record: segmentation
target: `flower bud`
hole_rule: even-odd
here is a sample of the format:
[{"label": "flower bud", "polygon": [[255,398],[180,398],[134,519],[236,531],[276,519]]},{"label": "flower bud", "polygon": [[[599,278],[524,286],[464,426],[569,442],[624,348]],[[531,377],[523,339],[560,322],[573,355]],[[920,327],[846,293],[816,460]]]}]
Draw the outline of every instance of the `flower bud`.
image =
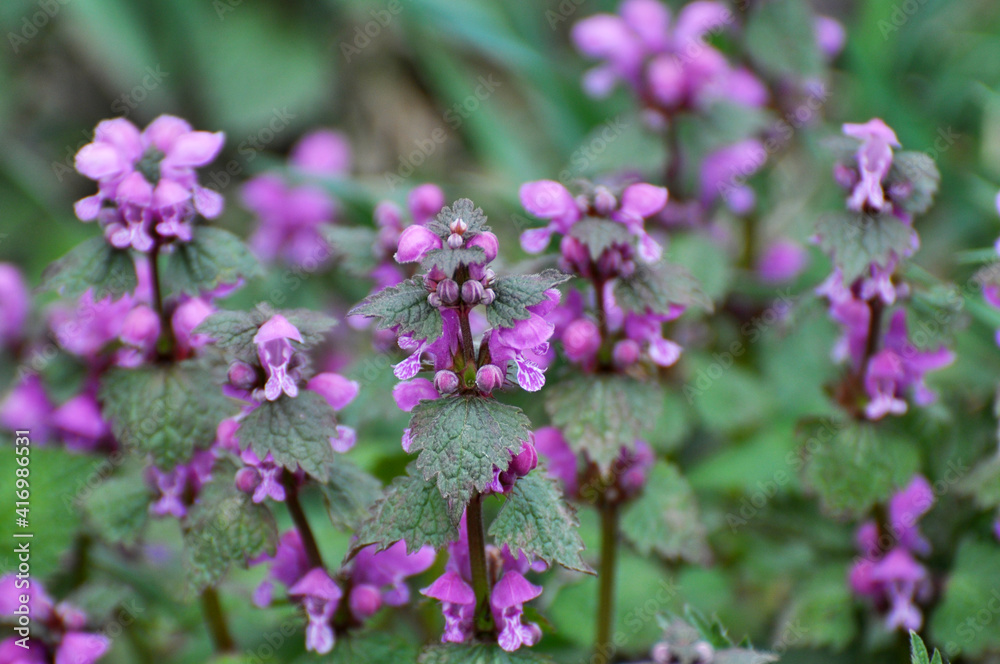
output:
[{"label": "flower bud", "polygon": [[461,292],[462,300],[466,303],[472,305],[478,304],[481,300],[484,293],[483,285],[479,281],[473,280],[467,280],[462,285]]},{"label": "flower bud", "polygon": [[436,373],[434,379],[434,387],[442,394],[449,394],[457,390],[459,385],[459,378],[455,372],[448,370],[441,370]]},{"label": "flower bud", "polygon": [[614,195],[604,186],[599,186],[595,188],[594,203],[594,207],[597,212],[602,215],[607,216],[617,208],[618,203]]},{"label": "flower bud", "polygon": [[537,452],[533,444],[529,441],[524,441],[520,452],[513,457],[508,468],[508,471],[516,474],[517,476],[522,477],[526,475],[537,466],[538,460]]},{"label": "flower bud", "polygon": [[467,223],[463,219],[459,217],[452,222],[449,227],[452,233],[460,235],[464,234],[468,228]]},{"label": "flower bud", "polygon": [[464,244],[464,240],[462,236],[455,233],[451,233],[447,239],[447,243],[450,248],[455,249],[461,248]]},{"label": "flower bud", "polygon": [[230,365],[227,377],[230,384],[238,389],[249,390],[257,384],[258,380],[257,372],[252,366],[245,362],[241,361],[236,361]]},{"label": "flower bud", "polygon": [[442,305],[442,301],[439,295],[435,292],[428,294],[428,301],[431,306],[439,309]]},{"label": "flower bud", "polygon": [[373,615],[378,611],[382,604],[381,594],[377,588],[368,584],[363,584],[355,586],[351,591],[349,598],[349,603],[351,611],[355,618],[362,622]]},{"label": "flower bud", "polygon": [[502,386],[505,378],[500,368],[493,364],[488,364],[479,368],[476,375],[476,384],[480,391],[487,394]]},{"label": "flower bud", "polygon": [[491,288],[485,289],[481,298],[481,303],[486,306],[492,304],[496,297],[495,291]]},{"label": "flower bud", "polygon": [[160,317],[149,307],[142,304],[132,309],[124,319],[120,338],[126,344],[140,348],[150,347],[155,344],[160,332]]},{"label": "flower bud", "polygon": [[637,362],[641,353],[641,349],[637,341],[626,339],[615,344],[612,354],[614,363],[616,367],[623,368],[629,367]]},{"label": "flower bud", "polygon": [[459,285],[452,279],[445,279],[438,283],[436,291],[441,301],[445,305],[453,305],[457,303],[459,299]]},{"label": "flower bud", "polygon": [[238,490],[244,493],[250,493],[254,491],[261,482],[261,477],[259,472],[256,468],[250,467],[244,467],[237,472],[235,478],[235,484]]}]

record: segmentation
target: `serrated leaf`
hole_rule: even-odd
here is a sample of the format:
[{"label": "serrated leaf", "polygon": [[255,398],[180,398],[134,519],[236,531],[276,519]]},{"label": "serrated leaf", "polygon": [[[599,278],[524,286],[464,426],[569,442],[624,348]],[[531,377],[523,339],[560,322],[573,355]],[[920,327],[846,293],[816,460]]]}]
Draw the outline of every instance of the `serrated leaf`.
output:
[{"label": "serrated leaf", "polygon": [[310,653],[298,660],[302,664],[384,664],[389,662],[403,664],[416,661],[419,646],[411,640],[401,636],[370,631],[361,633],[349,632],[342,637],[338,637],[333,651],[327,655],[318,657],[314,653]]},{"label": "serrated leaf", "polygon": [[103,539],[110,543],[134,543],[148,521],[149,505],[152,498],[152,494],[144,478],[138,473],[130,473],[106,479],[100,486],[82,501],[81,507],[86,519]]},{"label": "serrated leaf", "polygon": [[846,211],[825,215],[816,226],[821,248],[831,255],[835,265],[841,269],[844,283],[849,284],[864,274],[870,265],[875,264],[885,268],[893,257],[901,257],[912,248],[913,229],[895,217],[887,214],[874,216]]},{"label": "serrated leaf", "polygon": [[301,343],[295,341],[291,343],[300,348],[309,348],[320,344],[325,338],[328,331],[337,325],[337,321],[328,315],[304,309],[285,310],[277,311],[265,303],[260,303],[253,311],[220,311],[209,316],[193,331],[197,334],[203,334],[211,338],[216,346],[233,357],[249,363],[258,363],[258,349],[253,340],[260,326],[276,314],[281,314],[298,329],[303,339]]},{"label": "serrated leaf", "polygon": [[1000,455],[996,455],[982,462],[972,469],[970,473],[959,482],[957,488],[963,494],[973,496],[976,504],[980,509],[987,510],[1000,507]]},{"label": "serrated leaf", "polygon": [[689,605],[685,605],[682,619],[675,617],[663,622],[664,633],[663,640],[669,644],[671,652],[680,662],[695,662],[701,660],[699,642],[707,642],[714,650],[711,662],[726,664],[767,664],[778,661],[778,657],[768,652],[753,650],[745,638],[737,647],[717,617],[710,619]]},{"label": "serrated leaf", "polygon": [[528,319],[531,315],[526,307],[537,305],[546,299],[546,291],[568,280],[570,276],[553,269],[548,269],[538,274],[505,276],[496,278],[491,286],[496,296],[493,302],[485,308],[490,326],[513,328],[515,321]]},{"label": "serrated leaf", "polygon": [[512,652],[506,652],[497,645],[493,644],[480,644],[466,645],[449,644],[428,646],[424,649],[417,660],[418,664],[551,664],[552,660],[545,656],[534,652],[527,648],[522,648]]},{"label": "serrated leaf", "polygon": [[331,466],[336,462],[329,438],[336,436],[336,418],[335,413],[325,398],[314,392],[303,390],[294,398],[283,395],[275,401],[264,401],[241,421],[237,434],[241,449],[250,448],[261,460],[270,452],[276,462],[294,473],[299,467],[322,483],[328,481]]},{"label": "serrated leaf", "polygon": [[339,455],[328,467],[329,480],[320,484],[327,511],[334,526],[341,528],[354,528],[360,520],[367,516],[369,508],[381,494],[381,485],[378,480]]},{"label": "serrated leaf", "polygon": [[892,166],[888,175],[886,184],[890,186],[895,182],[906,183],[912,187],[912,192],[902,201],[901,206],[908,212],[915,214],[921,214],[927,211],[932,204],[940,184],[940,174],[934,160],[926,153],[914,151],[903,151],[893,155]]},{"label": "serrated leaf", "polygon": [[304,309],[280,310],[266,315],[269,310],[258,307],[257,311],[265,313],[265,321],[275,313],[279,313],[298,329],[302,337],[302,342],[291,342],[300,348],[310,348],[318,345],[326,339],[328,332],[337,325],[337,320],[331,316],[320,312]]},{"label": "serrated leaf", "polygon": [[542,467],[516,481],[514,488],[488,530],[498,545],[507,544],[512,551],[522,550],[530,557],[539,558],[550,564],[556,563],[570,569],[587,573],[594,573],[592,569],[580,556],[584,546],[577,531],[579,524],[574,508],[566,503],[555,480],[546,476]]},{"label": "serrated leaf", "polygon": [[134,291],[137,285],[137,278],[134,262],[129,251],[114,248],[102,237],[95,237],[81,243],[61,258],[49,265],[43,272],[40,290],[54,290],[66,297],[77,297],[89,289],[93,289],[94,300],[99,301],[109,296],[115,299]]},{"label": "serrated leaf", "polygon": [[493,399],[476,396],[455,396],[421,402],[413,409],[410,424],[411,451],[419,454],[415,466],[427,481],[434,481],[448,503],[453,520],[457,521],[473,493],[484,489],[494,478],[494,466],[506,468],[511,458],[511,454],[519,451],[523,441],[529,440],[530,422],[520,409],[499,402]]},{"label": "serrated leaf", "polygon": [[[857,631],[854,616],[854,603],[849,587],[845,582],[848,572],[844,565],[830,565],[811,571],[809,576],[795,591],[790,604],[780,619],[779,634],[790,634],[794,632],[798,648],[830,648],[839,651],[847,647],[855,637]],[[809,625],[809,630],[802,630],[801,625]]]},{"label": "serrated leaf", "polygon": [[445,206],[426,227],[444,239],[450,234],[450,227],[453,222],[460,218],[467,224],[468,228],[466,232],[467,237],[471,237],[479,233],[490,230],[486,223],[487,219],[481,208],[476,207],[470,199],[465,198],[456,200],[451,206]]},{"label": "serrated leaf", "polygon": [[430,304],[427,299],[428,293],[421,277],[416,277],[384,289],[370,296],[350,311],[347,315],[359,315],[377,319],[377,329],[389,329],[398,328],[399,335],[408,335],[420,340],[435,339],[441,335],[443,327],[441,313]]},{"label": "serrated leaf", "polygon": [[486,262],[486,255],[483,249],[477,246],[463,247],[455,249],[446,246],[440,249],[435,249],[426,253],[421,263],[421,270],[428,272],[436,268],[448,275],[453,275],[462,266],[467,266],[473,264],[482,264]]},{"label": "serrated leaf", "polygon": [[662,404],[659,388],[654,384],[649,384],[624,376],[587,375],[563,381],[549,388],[545,406],[554,426],[559,427],[575,452],[585,454],[605,471],[620,453],[623,446],[631,448],[638,437],[653,423]]},{"label": "serrated leaf", "polygon": [[933,642],[945,644],[950,657],[964,661],[975,661],[986,652],[1000,649],[1000,631],[990,626],[979,630],[973,626],[982,624],[979,619],[970,624],[970,619],[982,615],[984,610],[990,612],[991,620],[996,618],[991,608],[996,606],[1000,592],[1000,558],[997,554],[997,546],[994,540],[983,542],[967,537],[959,545],[940,602],[930,618],[930,632]]},{"label": "serrated leaf", "polygon": [[626,226],[620,223],[605,219],[589,217],[574,224],[568,234],[586,245],[592,260],[597,261],[605,250],[613,246],[622,244],[634,246],[637,240],[636,236],[630,234]]},{"label": "serrated leaf", "polygon": [[754,62],[765,71],[775,77],[794,77],[802,79],[818,75],[822,69],[822,59],[817,42],[813,15],[808,6],[796,0],[772,0],[756,4],[747,20],[746,31],[746,46]]},{"label": "serrated leaf", "polygon": [[191,360],[175,366],[166,367],[114,368],[103,376],[99,393],[103,416],[110,424],[116,438],[126,446],[151,454],[156,465],[164,471],[189,460],[195,450],[208,448],[214,442],[219,422],[237,412],[237,406],[225,396],[209,371]]},{"label": "serrated leaf", "polygon": [[324,226],[321,232],[325,240],[330,244],[337,259],[337,266],[341,267],[353,276],[368,278],[376,264],[374,249],[377,237],[375,231],[369,227]]},{"label": "serrated leaf", "polygon": [[808,456],[803,471],[805,484],[817,494],[824,510],[837,517],[862,516],[875,504],[887,501],[894,491],[905,485],[920,466],[918,453],[908,441],[880,434],[878,429],[869,423],[845,423],[832,439],[824,443],[817,436],[807,443]]},{"label": "serrated leaf", "polygon": [[416,475],[408,475],[397,478],[386,490],[384,496],[375,503],[370,517],[358,528],[353,552],[375,543],[381,551],[402,539],[407,542],[407,551],[411,554],[426,544],[438,550],[450,542],[458,540],[459,535],[456,523],[449,514],[447,504],[435,485]]},{"label": "serrated leaf", "polygon": [[653,266],[638,264],[633,275],[617,280],[614,291],[616,304],[623,309],[642,313],[648,311],[657,314],[670,314],[674,305],[689,306],[697,306],[707,311],[713,311],[712,301],[705,295],[696,279],[682,266],[661,261]]},{"label": "serrated leaf", "polygon": [[621,521],[621,532],[644,557],[654,551],[665,558],[686,560],[695,563],[707,563],[711,556],[707,543],[705,528],[701,522],[694,494],[689,484],[676,467],[664,461],[658,461],[649,472],[647,481],[641,494],[624,508]]},{"label": "serrated leaf", "polygon": [[919,635],[914,631],[910,629],[911,659],[911,664],[930,664],[930,657],[923,641]]},{"label": "serrated leaf", "polygon": [[190,509],[185,522],[184,543],[185,565],[189,586],[196,592],[218,583],[233,563],[245,564],[247,560],[263,552],[274,553],[277,541],[277,527],[272,514],[264,505],[253,503],[247,494],[237,490],[231,476],[235,469],[228,465],[225,470],[216,470],[217,478],[204,487],[195,505]]},{"label": "serrated leaf", "polygon": [[232,233],[217,227],[201,225],[195,227],[191,241],[173,244],[173,251],[166,256],[163,280],[170,292],[196,296],[225,284],[235,284],[258,275],[261,269],[257,260],[246,245]]}]

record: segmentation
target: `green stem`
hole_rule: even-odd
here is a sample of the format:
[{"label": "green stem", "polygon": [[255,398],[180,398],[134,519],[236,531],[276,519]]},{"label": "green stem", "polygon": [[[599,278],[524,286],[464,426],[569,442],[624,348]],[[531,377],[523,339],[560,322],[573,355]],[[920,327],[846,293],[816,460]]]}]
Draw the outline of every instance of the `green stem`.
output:
[{"label": "green stem", "polygon": [[216,652],[222,653],[236,651],[236,645],[229,631],[225,616],[217,591],[214,587],[208,587],[201,594],[201,605]]},{"label": "green stem", "polygon": [[469,310],[463,306],[459,311],[459,315],[462,337],[463,350],[467,366],[475,366],[476,362],[474,345],[469,318]]},{"label": "green stem", "polygon": [[680,182],[683,157],[679,133],[676,124],[676,117],[671,117],[668,121],[668,125],[666,131],[667,136],[668,160],[665,175],[665,185],[671,193],[671,199],[680,195]]},{"label": "green stem", "polygon": [[615,646],[612,640],[614,617],[614,598],[615,578],[618,538],[618,505],[614,502],[604,501],[599,508],[601,520],[601,553],[598,576],[599,584],[599,600],[596,627],[595,653],[600,657],[610,657]]},{"label": "green stem", "polygon": [[304,511],[298,497],[298,487],[294,477],[287,471],[284,475],[284,484],[286,496],[285,502],[297,530],[301,538],[304,550],[312,568],[318,567],[325,569],[319,548]]},{"label": "green stem", "polygon": [[492,637],[494,630],[494,626],[490,604],[490,589],[486,558],[482,510],[482,495],[478,491],[473,494],[467,507],[466,513],[470,563],[473,589],[476,596],[475,625],[476,634],[480,637]]}]

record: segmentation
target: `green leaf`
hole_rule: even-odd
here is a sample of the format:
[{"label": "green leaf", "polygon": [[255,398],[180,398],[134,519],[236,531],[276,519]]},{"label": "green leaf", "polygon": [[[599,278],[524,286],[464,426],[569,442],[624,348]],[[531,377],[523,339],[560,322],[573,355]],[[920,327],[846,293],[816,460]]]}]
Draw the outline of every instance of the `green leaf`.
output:
[{"label": "green leaf", "polygon": [[940,183],[940,174],[934,160],[926,153],[914,151],[905,151],[894,154],[892,165],[885,184],[889,187],[897,182],[907,184],[912,187],[912,193],[902,201],[901,206],[908,212],[915,214],[921,214],[927,211],[932,204]]},{"label": "green leaf", "polygon": [[641,555],[647,556],[654,551],[665,558],[686,560],[695,563],[707,563],[712,557],[706,541],[705,527],[701,523],[694,494],[689,484],[674,465],[661,460],[653,466],[641,494],[624,508],[621,523],[621,532],[636,548]]},{"label": "green leaf", "polygon": [[292,341],[298,348],[311,348],[323,342],[329,330],[337,325],[336,319],[321,313],[304,309],[284,310],[276,311],[264,302],[251,311],[222,311],[212,314],[195,329],[195,333],[205,335],[211,338],[216,346],[234,358],[251,363],[258,364],[258,349],[253,340],[260,326],[276,314],[280,314],[298,329],[303,339],[301,343]]},{"label": "green leaf", "polygon": [[355,534],[357,539],[353,552],[372,544],[377,544],[380,551],[401,540],[406,540],[408,552],[412,553],[425,545],[440,549],[450,542],[457,541],[459,535],[456,523],[449,514],[447,504],[434,484],[414,475],[408,475],[396,478],[386,490],[385,495],[375,503],[370,518],[361,525]]},{"label": "green leaf", "polygon": [[910,629],[911,659],[911,664],[930,664],[930,657],[923,641],[919,635],[914,631]]},{"label": "green leaf", "polygon": [[[791,603],[781,617],[778,633],[791,633],[795,630],[797,647],[808,648],[831,648],[839,652],[847,647],[855,637],[857,631],[854,618],[854,605],[849,586],[845,583],[848,573],[844,565],[829,565],[812,571],[807,579],[795,590]],[[809,625],[809,630],[802,630],[802,625]]]},{"label": "green leaf", "polygon": [[512,551],[522,550],[531,557],[539,558],[550,564],[556,563],[572,570],[588,573],[594,572],[581,556],[584,545],[577,531],[579,524],[574,508],[566,503],[555,480],[546,476],[542,467],[516,481],[512,491],[489,529],[489,535],[495,538],[497,545],[507,544]]},{"label": "green leaf", "polygon": [[435,249],[426,253],[421,263],[421,270],[428,272],[436,268],[448,275],[453,275],[460,267],[476,263],[481,264],[486,263],[486,256],[484,250],[479,246],[463,247],[455,249],[446,246],[440,249]]},{"label": "green leaf", "polygon": [[634,246],[638,239],[629,233],[626,227],[622,224],[605,219],[589,217],[574,224],[570,230],[569,234],[583,243],[587,246],[592,260],[597,261],[605,250],[615,245],[627,245]]},{"label": "green leaf", "polygon": [[918,469],[919,463],[918,453],[909,442],[893,437],[881,435],[876,427],[869,423],[848,422],[843,424],[830,441],[822,442],[822,436],[813,437],[806,443],[807,457],[803,470],[805,484],[818,495],[824,510],[837,517],[862,516],[875,504],[888,500],[892,493],[904,485]]},{"label": "green leaf", "polygon": [[648,311],[657,314],[667,314],[671,312],[672,305],[697,306],[708,311],[713,311],[712,301],[703,293],[699,284],[685,267],[661,261],[654,265],[637,264],[635,272],[631,276],[619,279],[615,286],[615,297],[617,305],[624,309],[642,313]]},{"label": "green leaf", "polygon": [[[272,312],[264,318],[265,322],[275,313],[279,313],[298,329],[303,339],[301,343],[292,341],[298,348],[312,348],[322,343],[326,339],[328,334],[337,324],[337,320],[329,315],[307,309],[293,309]],[[267,309],[258,306],[258,311],[267,313]]]},{"label": "green leaf", "polygon": [[148,520],[149,505],[153,496],[145,480],[139,472],[133,472],[110,478],[104,481],[99,488],[82,501],[81,507],[86,519],[106,542],[133,544],[141,533]]},{"label": "green leaf", "polygon": [[320,485],[326,507],[332,523],[339,528],[354,528],[368,513],[368,509],[381,494],[381,485],[378,480],[362,470],[346,459],[338,455],[335,461],[328,466],[329,479]]},{"label": "green leaf", "polygon": [[444,239],[451,233],[450,226],[456,220],[460,218],[468,225],[465,237],[472,237],[482,232],[489,231],[489,227],[486,223],[487,219],[481,208],[476,207],[470,199],[464,198],[455,201],[450,207],[446,206],[436,215],[435,219],[427,223],[427,228]]},{"label": "green leaf", "polygon": [[303,664],[384,664],[390,662],[403,664],[416,661],[419,646],[411,640],[399,635],[382,633],[373,631],[364,632],[348,632],[343,636],[338,636],[334,650],[327,655],[318,657],[312,652],[297,660]]},{"label": "green leaf", "polygon": [[129,251],[113,248],[103,236],[90,239],[78,245],[64,256],[51,264],[44,270],[40,290],[54,290],[66,297],[77,297],[92,287],[95,301],[99,301],[109,296],[113,299],[118,299],[125,294],[133,292],[137,285],[137,279],[134,262]]},{"label": "green leaf", "polygon": [[372,270],[376,265],[375,255],[373,249],[377,239],[375,231],[367,227],[353,227],[332,225],[323,227],[321,232],[326,240],[331,246],[337,261],[337,266],[342,268],[353,276],[365,278],[369,278]]},{"label": "green leaf", "polygon": [[257,276],[261,271],[258,261],[243,242],[230,232],[216,227],[200,225],[195,227],[191,242],[174,243],[172,252],[167,255],[164,270],[164,281],[170,292],[198,296],[203,292],[210,291],[224,284],[233,284]]},{"label": "green leaf", "polygon": [[813,14],[808,6],[796,0],[772,0],[757,4],[747,20],[746,31],[746,46],[754,62],[765,71],[775,77],[792,77],[802,79],[818,75],[822,70],[822,59],[817,43]]},{"label": "green leaf", "polygon": [[195,450],[206,449],[214,442],[219,422],[237,412],[237,405],[225,396],[209,371],[192,360],[173,366],[157,366],[111,369],[102,379],[99,394],[104,418],[109,421],[116,438],[126,446],[151,454],[156,465],[165,471],[189,460]]},{"label": "green leaf", "polygon": [[416,467],[427,481],[435,481],[439,490],[448,503],[453,520],[457,521],[474,491],[482,491],[494,478],[493,466],[506,467],[511,459],[511,453],[517,453],[530,434],[530,422],[520,409],[499,402],[493,399],[476,396],[456,396],[421,402],[413,409],[410,424],[411,451],[419,454]]},{"label": "green leaf", "polygon": [[504,276],[496,278],[491,286],[496,296],[494,301],[486,308],[487,318],[490,326],[512,328],[517,320],[527,320],[531,314],[526,308],[538,304],[546,299],[546,291],[568,280],[570,276],[553,269],[549,269],[537,274]]},{"label": "green leaf", "polygon": [[965,477],[958,483],[958,490],[962,493],[973,497],[978,508],[985,510],[994,509],[1000,506],[1000,455],[995,455],[989,459],[980,463]]},{"label": "green leaf", "polygon": [[599,375],[589,375],[562,381],[549,388],[545,406],[554,426],[559,427],[576,453],[586,453],[588,458],[605,470],[620,453],[623,446],[631,448],[636,440],[655,420],[662,403],[658,386],[641,382],[625,376]]},{"label": "green leaf", "polygon": [[901,256],[912,247],[913,229],[892,215],[886,214],[874,216],[846,211],[825,215],[817,225],[821,248],[831,256],[836,266],[842,270],[844,283],[849,284],[862,275],[872,263],[886,268],[892,258]]},{"label": "green leaf", "polygon": [[995,620],[995,613],[989,609],[996,606],[1000,585],[1000,558],[995,541],[982,542],[967,536],[959,545],[940,601],[930,620],[930,633],[933,641],[945,644],[946,651],[951,658],[966,661],[974,661],[989,651],[1000,649],[1000,631],[988,624],[985,629],[976,629],[983,622],[978,617],[971,624],[969,620],[981,615],[985,611],[990,611],[990,618]]},{"label": "green leaf", "polygon": [[695,662],[701,659],[699,643],[706,642],[715,650],[712,659],[713,664],[768,664],[779,660],[777,656],[767,652],[753,650],[745,639],[736,647],[722,623],[715,616],[710,620],[691,606],[684,607],[683,619],[675,617],[661,621],[664,631],[662,640],[669,644],[672,655],[680,662]]},{"label": "green leaf", "polygon": [[261,460],[270,452],[277,463],[293,472],[300,467],[311,476],[324,483],[330,479],[330,469],[336,462],[329,438],[336,436],[336,416],[329,404],[320,394],[303,389],[294,399],[283,394],[278,400],[263,402],[243,419],[237,432],[237,436],[243,449],[250,448]]},{"label": "green leaf", "polygon": [[528,648],[522,648],[512,652],[506,652],[497,645],[493,644],[482,644],[464,645],[449,644],[428,646],[424,649],[417,660],[418,664],[548,664],[552,662],[548,657],[534,652]]},{"label": "green leaf", "polygon": [[196,593],[219,582],[233,563],[246,564],[247,560],[265,551],[273,555],[277,541],[277,527],[272,514],[264,505],[253,503],[248,495],[236,489],[231,477],[235,469],[227,463],[227,470],[216,469],[217,479],[203,488],[197,503],[190,510],[186,518],[184,535],[185,565],[189,585]]},{"label": "green leaf", "polygon": [[377,329],[392,329],[398,327],[399,335],[409,335],[420,340],[435,339],[443,333],[441,313],[427,301],[428,292],[421,277],[416,277],[384,289],[370,296],[350,311],[347,315],[360,315],[377,319]]}]

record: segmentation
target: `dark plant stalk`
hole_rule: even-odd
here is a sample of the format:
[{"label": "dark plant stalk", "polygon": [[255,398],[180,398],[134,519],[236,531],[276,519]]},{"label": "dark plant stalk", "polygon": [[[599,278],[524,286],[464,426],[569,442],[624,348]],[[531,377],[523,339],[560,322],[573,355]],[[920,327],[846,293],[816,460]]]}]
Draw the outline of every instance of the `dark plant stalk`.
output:
[{"label": "dark plant stalk", "polygon": [[214,587],[208,587],[201,594],[201,605],[214,646],[216,652],[223,653],[236,651],[236,645],[229,631],[224,611],[221,605],[217,591]]},{"label": "dark plant stalk", "polygon": [[296,528],[301,538],[304,550],[312,568],[320,567],[325,569],[320,551],[298,496],[298,487],[293,476],[285,471],[283,484],[285,488],[286,497],[285,502]]},{"label": "dark plant stalk", "polygon": [[169,358],[176,346],[176,341],[171,322],[163,304],[163,294],[159,270],[159,257],[160,245],[158,240],[154,245],[149,255],[152,295],[154,308],[160,320],[162,335],[157,348],[159,357],[161,361]]},{"label": "dark plant stalk", "polygon": [[596,627],[595,656],[606,662],[615,647],[611,637],[614,620],[614,598],[616,563],[618,542],[618,503],[605,500],[599,507],[601,522],[601,548],[598,575],[599,587],[599,597]]},{"label": "dark plant stalk", "polygon": [[494,626],[490,604],[490,587],[487,568],[482,510],[482,495],[477,490],[471,498],[466,511],[469,552],[473,589],[476,596],[476,604],[474,625],[477,636],[482,637],[492,637],[494,630]]}]

